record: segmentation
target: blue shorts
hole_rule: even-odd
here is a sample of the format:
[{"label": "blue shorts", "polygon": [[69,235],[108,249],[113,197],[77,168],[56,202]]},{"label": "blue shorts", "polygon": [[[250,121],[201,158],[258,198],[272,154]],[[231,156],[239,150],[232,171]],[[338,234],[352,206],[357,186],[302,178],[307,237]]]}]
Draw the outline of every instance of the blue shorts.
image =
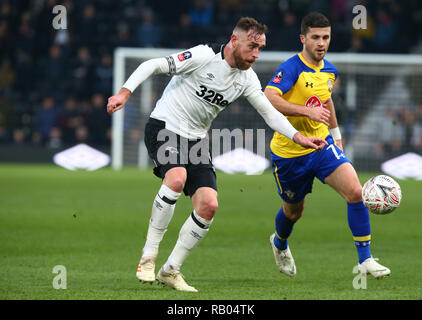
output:
[{"label": "blue shorts", "polygon": [[314,179],[316,177],[324,183],[326,177],[330,175],[337,167],[344,163],[351,162],[346,156],[334,143],[332,136],[330,134],[325,140],[329,143],[319,152],[313,152],[307,155],[293,158],[283,158],[276,155],[270,151],[272,162],[273,172],[279,194],[284,201],[291,203],[296,203],[302,201],[305,197],[307,193],[311,193]]}]

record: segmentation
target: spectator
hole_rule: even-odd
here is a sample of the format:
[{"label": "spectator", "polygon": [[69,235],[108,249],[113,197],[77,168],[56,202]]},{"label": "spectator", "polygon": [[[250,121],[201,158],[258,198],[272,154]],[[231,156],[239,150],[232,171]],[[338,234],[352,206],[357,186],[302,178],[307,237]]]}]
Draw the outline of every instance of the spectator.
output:
[{"label": "spectator", "polygon": [[116,47],[131,47],[135,45],[132,39],[131,40],[130,30],[128,25],[124,23],[122,23],[118,25],[117,30],[117,34],[113,39],[113,46]]},{"label": "spectator", "polygon": [[72,62],[71,80],[70,87],[72,92],[80,99],[87,99],[91,94],[94,80],[93,73],[93,63],[90,51],[87,47],[80,47],[77,52],[77,58]]},{"label": "spectator", "polygon": [[76,129],[84,124],[84,118],[81,112],[78,108],[77,102],[75,98],[71,97],[65,100],[64,106],[64,110],[60,113],[58,122],[62,133],[62,140],[65,145],[71,146],[76,143]]},{"label": "spectator", "polygon": [[88,47],[91,49],[95,48],[96,43],[96,39],[98,35],[97,25],[98,26],[96,15],[96,9],[93,3],[86,5],[83,9],[82,17],[78,22],[77,30],[78,30],[78,38],[76,45],[83,47]]},{"label": "spectator", "polygon": [[378,10],[376,13],[376,27],[374,40],[375,48],[378,52],[390,51],[390,52],[394,51],[394,40],[396,36],[396,31],[397,27],[395,23],[391,17],[386,11],[382,10]]},{"label": "spectator", "polygon": [[77,127],[75,133],[76,143],[78,144],[82,143],[87,144],[89,143],[89,132],[87,128],[87,127],[82,125],[82,126]]},{"label": "spectator", "polygon": [[58,120],[57,111],[55,107],[55,102],[53,97],[48,96],[43,99],[41,109],[37,115],[35,121],[35,131],[39,134],[40,144],[44,144],[48,142],[50,138],[50,133],[53,128],[57,127],[58,124],[57,121]]},{"label": "spectator", "polygon": [[288,51],[300,51],[301,44],[299,39],[300,29],[297,22],[297,18],[295,14],[289,11],[285,11],[283,15],[283,26],[281,31],[279,41],[280,39],[279,47],[281,50]]},{"label": "spectator", "polygon": [[379,121],[379,128],[377,129],[377,133],[380,140],[375,143],[375,148],[377,155],[381,157],[387,155],[398,155],[402,151],[405,139],[405,128],[402,122],[399,120],[394,111],[391,107],[387,107],[383,121]]},{"label": "spectator", "polygon": [[42,80],[39,86],[42,94],[46,95],[50,94],[54,96],[55,99],[60,99],[64,95],[66,88],[66,82],[65,80],[68,72],[67,68],[67,62],[62,56],[62,49],[57,45],[52,45],[49,50],[49,56],[44,59],[40,62],[39,71],[40,76],[38,77]]},{"label": "spectator", "polygon": [[108,130],[110,129],[111,123],[109,115],[105,111],[106,101],[104,96],[99,93],[95,93],[91,99],[91,107],[89,112],[87,115],[87,125],[90,136],[90,140],[93,145],[98,146],[104,146],[109,142],[107,137],[108,135]]},{"label": "spectator", "polygon": [[61,138],[62,134],[60,129],[56,127],[54,127],[50,130],[49,139],[47,143],[47,147],[51,149],[58,149],[62,147],[62,142]]},{"label": "spectator", "polygon": [[142,23],[138,26],[136,36],[137,44],[141,47],[154,47],[158,46],[161,42],[162,38],[162,31],[160,25],[156,24],[154,20],[154,16],[152,10],[144,10],[142,17]]},{"label": "spectator", "polygon": [[16,74],[13,68],[9,59],[5,59],[1,62],[0,67],[0,92],[6,90],[11,90],[15,82]]},{"label": "spectator", "polygon": [[7,56],[10,56],[12,52],[12,41],[11,34],[9,28],[9,23],[5,20],[1,21],[0,22],[0,49],[1,47],[0,54],[0,59],[2,59]]},{"label": "spectator", "polygon": [[211,3],[207,0],[195,0],[194,3],[193,7],[190,11],[190,15],[191,21],[193,26],[203,27],[207,27],[211,25],[213,21],[213,9]]},{"label": "spectator", "polygon": [[113,73],[112,62],[113,64],[112,58],[110,54],[106,53],[101,56],[101,61],[100,65],[96,67],[95,72],[95,81],[94,90],[102,94],[107,97],[112,95],[112,85]]}]

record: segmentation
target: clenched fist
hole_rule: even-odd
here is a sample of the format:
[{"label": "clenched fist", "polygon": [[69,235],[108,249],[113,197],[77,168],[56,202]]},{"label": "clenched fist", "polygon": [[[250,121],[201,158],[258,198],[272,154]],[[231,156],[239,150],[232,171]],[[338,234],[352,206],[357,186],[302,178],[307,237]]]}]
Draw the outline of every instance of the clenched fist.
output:
[{"label": "clenched fist", "polygon": [[131,91],[125,88],[122,88],[117,95],[112,96],[108,98],[107,111],[110,115],[114,112],[119,110],[122,109],[129,98],[131,94]]}]

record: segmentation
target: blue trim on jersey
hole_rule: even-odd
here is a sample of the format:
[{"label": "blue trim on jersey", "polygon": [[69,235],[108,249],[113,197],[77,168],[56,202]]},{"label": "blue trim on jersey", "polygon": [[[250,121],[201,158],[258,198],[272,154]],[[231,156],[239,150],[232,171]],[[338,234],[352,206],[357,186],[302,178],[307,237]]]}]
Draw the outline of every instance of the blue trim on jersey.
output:
[{"label": "blue trim on jersey", "polygon": [[338,71],[336,67],[331,63],[325,59],[324,60],[324,68],[323,68],[319,71],[321,72],[334,73],[336,80],[338,76]]},{"label": "blue trim on jersey", "polygon": [[[305,64],[300,58],[298,54],[290,58],[283,63],[279,65],[272,78],[268,83],[267,86],[273,86],[279,88],[282,92],[284,94],[290,90],[294,86],[302,72],[306,72],[315,73],[316,71]],[[338,74],[337,68],[331,63],[324,58],[324,67],[319,71],[322,72],[333,73],[337,79]],[[274,82],[274,78],[277,78],[277,74],[279,76],[281,71],[281,75],[280,82]]]}]

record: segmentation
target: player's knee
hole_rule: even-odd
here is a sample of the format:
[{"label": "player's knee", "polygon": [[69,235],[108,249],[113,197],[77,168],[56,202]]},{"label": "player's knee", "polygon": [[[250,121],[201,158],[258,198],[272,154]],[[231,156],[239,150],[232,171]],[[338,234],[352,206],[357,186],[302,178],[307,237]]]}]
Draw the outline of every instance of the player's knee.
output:
[{"label": "player's knee", "polygon": [[216,212],[218,209],[218,203],[217,199],[213,198],[209,198],[201,200],[198,214],[203,218],[207,220],[211,220],[214,216]]},{"label": "player's knee", "polygon": [[169,188],[176,192],[182,193],[186,180],[186,172],[183,170],[173,170],[172,172],[168,171],[163,181]]},{"label": "player's knee", "polygon": [[346,194],[346,201],[350,203],[356,203],[362,201],[362,197],[361,193],[362,191],[362,187],[359,185],[358,185],[351,190],[347,196]]},{"label": "player's knee", "polygon": [[294,222],[295,222],[301,218],[304,208],[304,201],[301,202],[293,205],[288,206],[284,205],[283,208],[285,216],[290,220]]}]

